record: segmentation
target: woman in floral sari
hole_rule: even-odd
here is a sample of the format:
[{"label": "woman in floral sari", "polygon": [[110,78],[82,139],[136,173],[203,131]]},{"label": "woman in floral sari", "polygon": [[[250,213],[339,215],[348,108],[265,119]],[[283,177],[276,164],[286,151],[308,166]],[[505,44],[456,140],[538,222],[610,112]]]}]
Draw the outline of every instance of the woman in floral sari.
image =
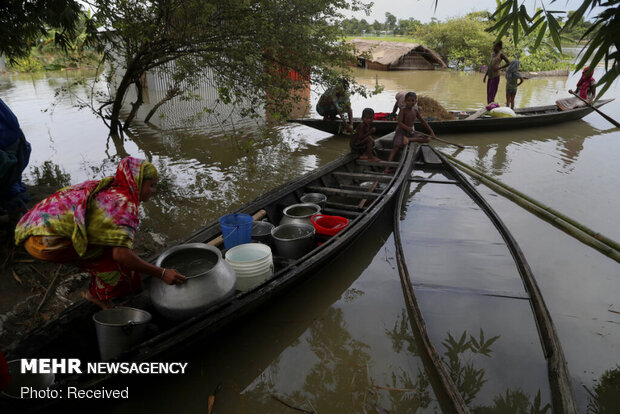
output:
[{"label": "woman in floral sari", "polygon": [[132,249],[136,229],[139,223],[138,209],[140,201],[147,201],[155,194],[158,177],[157,170],[150,162],[126,156],[119,164],[115,177],[107,177],[99,181],[90,181],[64,188],[37,204],[19,222],[15,231],[16,244],[22,244],[31,255],[42,260],[60,263],[72,263],[91,275],[90,287],[84,297],[104,308],[108,308],[112,298],[141,289],[141,273],[160,278],[167,284],[183,283],[186,278],[173,269],[164,269],[153,265],[139,258]]}]

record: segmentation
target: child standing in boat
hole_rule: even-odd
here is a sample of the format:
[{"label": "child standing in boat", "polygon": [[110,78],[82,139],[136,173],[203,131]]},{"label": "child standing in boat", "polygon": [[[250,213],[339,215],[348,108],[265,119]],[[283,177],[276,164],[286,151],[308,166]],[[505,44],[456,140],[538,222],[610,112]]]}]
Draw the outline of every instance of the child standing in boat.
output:
[{"label": "child standing in boat", "polygon": [[377,130],[371,127],[374,117],[374,110],[370,108],[365,108],[362,113],[362,117],[361,122],[358,126],[355,135],[350,140],[351,151],[360,154],[359,159],[367,159],[373,161],[378,161],[378,158],[374,157],[372,153],[374,146],[374,141],[370,136]]},{"label": "child standing in boat", "polygon": [[[415,108],[417,101],[417,95],[413,92],[408,92],[405,96],[405,108],[400,111],[398,117],[398,125],[395,132],[392,150],[387,161],[392,161],[395,155],[410,141],[420,142],[425,143],[430,141],[430,138],[426,136],[416,135],[414,126],[414,122],[419,119],[423,126],[430,132],[430,136],[434,137],[435,135],[432,129]],[[389,172],[390,168],[387,168],[385,172]]]},{"label": "child standing in boat", "polygon": [[506,106],[514,110],[514,102],[516,95],[518,86],[520,86],[526,78],[523,77],[519,71],[519,60],[514,58],[509,64],[506,73]]}]

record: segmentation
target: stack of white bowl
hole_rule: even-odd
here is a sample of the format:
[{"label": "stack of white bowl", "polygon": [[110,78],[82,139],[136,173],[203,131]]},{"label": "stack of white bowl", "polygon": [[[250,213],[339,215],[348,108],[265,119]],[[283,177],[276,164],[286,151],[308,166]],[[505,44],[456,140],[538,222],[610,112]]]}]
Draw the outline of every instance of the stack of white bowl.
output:
[{"label": "stack of white bowl", "polygon": [[274,274],[273,256],[270,247],[264,244],[258,243],[246,243],[234,247],[226,252],[225,259],[231,266],[235,272],[236,278],[235,289],[242,291],[248,290],[265,280],[269,279]]}]

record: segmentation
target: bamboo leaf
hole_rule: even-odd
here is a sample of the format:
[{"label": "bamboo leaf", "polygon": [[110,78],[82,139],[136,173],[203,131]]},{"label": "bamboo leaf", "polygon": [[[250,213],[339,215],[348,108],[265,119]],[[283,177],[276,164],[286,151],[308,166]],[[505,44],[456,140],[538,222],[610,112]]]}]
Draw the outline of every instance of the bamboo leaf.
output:
[{"label": "bamboo leaf", "polygon": [[519,37],[519,15],[517,14],[515,14],[513,20],[513,40],[515,45],[519,44],[518,43]]},{"label": "bamboo leaf", "polygon": [[555,18],[551,13],[552,12],[547,12],[547,19],[549,23],[548,27],[553,41],[558,50],[561,52],[561,42],[559,34],[560,27],[559,24]]},{"label": "bamboo leaf", "polygon": [[533,45],[534,50],[538,48],[541,43],[544,36],[546,32],[547,28],[547,22],[545,21],[540,29],[534,45],[534,47]]},{"label": "bamboo leaf", "polygon": [[510,25],[511,20],[512,16],[512,13],[509,13],[492,26],[486,29],[484,29],[488,32],[492,32],[501,27],[505,24]]},{"label": "bamboo leaf", "polygon": [[511,0],[506,0],[506,1],[500,4],[496,9],[492,16],[491,15],[492,18],[498,16],[513,3],[512,2]]},{"label": "bamboo leaf", "polygon": [[525,34],[528,35],[536,30],[537,27],[544,22],[544,17],[541,17],[533,23],[527,30]]}]

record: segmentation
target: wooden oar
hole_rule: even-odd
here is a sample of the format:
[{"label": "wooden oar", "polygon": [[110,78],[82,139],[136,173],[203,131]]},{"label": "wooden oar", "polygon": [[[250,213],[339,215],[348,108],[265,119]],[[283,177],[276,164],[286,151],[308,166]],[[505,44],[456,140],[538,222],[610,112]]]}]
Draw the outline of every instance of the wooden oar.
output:
[{"label": "wooden oar", "polygon": [[574,90],[569,90],[569,94],[570,93],[582,101],[587,105],[592,108],[598,113],[611,123],[617,127],[620,128],[620,123],[615,120],[601,111],[586,100],[584,99],[573,91]]},{"label": "wooden oar", "polygon": [[461,149],[464,149],[465,147],[461,145],[444,140],[427,134],[417,131],[415,131],[416,134],[420,134],[435,140],[451,145],[455,146]]}]

